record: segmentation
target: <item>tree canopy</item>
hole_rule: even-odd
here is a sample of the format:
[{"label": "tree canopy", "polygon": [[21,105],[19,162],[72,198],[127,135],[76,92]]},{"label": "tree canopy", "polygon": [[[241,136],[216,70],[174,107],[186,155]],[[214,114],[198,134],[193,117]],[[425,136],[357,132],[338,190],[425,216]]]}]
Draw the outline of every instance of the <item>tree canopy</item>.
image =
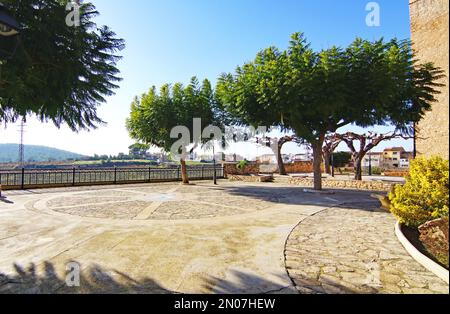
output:
[{"label": "tree canopy", "polygon": [[69,0],[3,0],[3,2],[21,26],[20,44],[14,57],[1,65],[0,88],[0,122],[9,123],[33,114],[43,121],[51,121],[58,127],[65,122],[74,131],[87,128],[93,128],[104,122],[97,116],[97,107],[105,101],[105,97],[110,96],[117,87],[116,83],[120,80],[116,64],[120,57],[116,53],[124,48],[124,40],[116,38],[115,33],[106,26],[99,27],[91,20],[99,14],[91,3],[80,4],[80,25],[75,27],[66,25],[66,5]]},{"label": "tree canopy", "polygon": [[352,124],[363,127],[390,124],[406,132],[413,121],[420,120],[435,99],[437,81],[441,76],[442,72],[431,64],[416,65],[409,40],[395,40],[386,42],[382,39],[372,42],[358,38],[346,48],[334,47],[317,52],[312,49],[302,33],[293,33],[288,49],[281,51],[273,46],[258,53],[255,60],[237,68],[234,74],[222,74],[218,81],[217,92],[224,106],[236,120],[243,124],[276,126],[293,131],[297,137],[305,140],[311,144],[314,154],[315,189],[321,189],[321,167],[323,143],[327,134],[347,125]]},{"label": "tree canopy", "polygon": [[[204,80],[200,86],[196,77],[192,77],[189,85],[185,86],[180,83],[163,85],[158,93],[154,85],[148,92],[140,97],[136,97],[131,106],[131,112],[126,124],[131,137],[143,143],[153,145],[163,149],[167,152],[171,151],[173,147],[180,140],[179,133],[176,138],[171,134],[173,129],[180,126],[187,129],[190,137],[184,145],[180,146],[180,160],[182,168],[183,182],[188,183],[185,161],[185,156],[186,150],[190,144],[197,145],[204,143],[209,137],[205,138],[197,137],[195,133],[198,131],[202,132],[203,128],[212,125],[220,126],[220,111],[217,106],[211,84],[208,80]],[[194,130],[194,119],[201,118],[201,123],[200,130]]]}]

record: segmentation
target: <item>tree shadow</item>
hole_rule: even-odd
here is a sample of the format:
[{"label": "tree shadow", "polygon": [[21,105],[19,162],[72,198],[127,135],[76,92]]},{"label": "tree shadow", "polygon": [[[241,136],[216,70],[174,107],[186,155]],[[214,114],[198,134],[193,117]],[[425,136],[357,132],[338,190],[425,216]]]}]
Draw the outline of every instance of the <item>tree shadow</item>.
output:
[{"label": "tree shadow", "polygon": [[0,202],[2,202],[8,204],[14,204],[14,202],[10,200],[8,200],[6,196],[0,196]]},{"label": "tree shadow", "polygon": [[[139,280],[134,279],[122,272],[115,270],[106,270],[97,264],[81,271],[79,287],[69,287],[66,282],[66,278],[59,277],[54,266],[51,262],[43,262],[43,271],[37,271],[37,266],[32,263],[26,268],[14,263],[15,275],[7,275],[0,272],[0,294],[181,294],[180,292],[170,291],[151,278],[146,278]],[[314,290],[307,286],[290,283],[287,287],[256,275],[239,271],[230,271],[232,280],[223,279],[210,276],[203,278],[202,290],[209,294],[291,294],[306,293],[310,294],[333,293],[333,289],[327,291],[320,288]],[[338,293],[352,294],[361,292],[353,290],[338,283],[327,283],[328,286],[333,286]]]},{"label": "tree shadow", "polygon": [[166,289],[152,279],[146,278],[138,281],[119,271],[115,270],[106,270],[98,265],[94,265],[84,270],[80,264],[80,286],[69,287],[65,278],[58,276],[55,267],[51,262],[43,262],[43,271],[37,271],[37,266],[32,263],[26,268],[14,263],[15,275],[7,275],[0,272],[0,294],[172,294],[176,292]]},{"label": "tree shadow", "polygon": [[211,189],[221,190],[226,193],[237,196],[241,196],[277,203],[293,205],[325,206],[368,211],[382,211],[380,200],[371,196],[373,194],[378,194],[382,195],[383,192],[371,191],[365,191],[345,189],[327,189],[323,191],[326,193],[313,193],[305,191],[306,187],[300,187],[296,186],[290,187],[283,187],[271,185],[264,185],[246,185],[224,186],[216,187]]}]

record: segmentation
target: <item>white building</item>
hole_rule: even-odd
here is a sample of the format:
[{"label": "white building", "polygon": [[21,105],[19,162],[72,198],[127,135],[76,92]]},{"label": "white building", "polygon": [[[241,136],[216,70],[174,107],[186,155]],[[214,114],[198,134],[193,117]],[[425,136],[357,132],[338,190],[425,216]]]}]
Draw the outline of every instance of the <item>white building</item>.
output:
[{"label": "white building", "polygon": [[371,164],[372,167],[380,167],[382,157],[382,153],[380,152],[371,152],[373,153],[368,153],[364,158],[362,162],[362,167],[368,168]]},{"label": "white building", "polygon": [[401,158],[400,161],[399,166],[400,168],[404,168],[408,169],[410,166],[410,162],[409,158]]}]

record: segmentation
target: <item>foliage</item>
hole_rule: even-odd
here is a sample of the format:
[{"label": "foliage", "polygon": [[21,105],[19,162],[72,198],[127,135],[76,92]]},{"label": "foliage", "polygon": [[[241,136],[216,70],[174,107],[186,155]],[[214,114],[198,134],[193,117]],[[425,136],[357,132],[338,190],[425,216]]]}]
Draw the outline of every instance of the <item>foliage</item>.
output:
[{"label": "foliage", "polygon": [[249,164],[248,160],[244,159],[237,163],[236,168],[242,171],[246,168]]},{"label": "foliage", "polygon": [[113,90],[117,88],[116,82],[120,81],[115,63],[121,58],[115,54],[124,48],[124,40],[116,38],[116,34],[106,26],[98,27],[92,19],[99,14],[91,3],[80,4],[80,27],[71,27],[66,24],[66,5],[69,0],[4,0],[2,1],[21,25],[20,44],[14,57],[1,65],[0,90],[0,122],[8,123],[33,114],[43,121],[51,121],[58,127],[65,122],[72,130],[92,128],[104,122],[97,116],[97,106],[105,101],[105,97],[113,95]]},{"label": "foliage", "polygon": [[[197,77],[193,77],[189,85],[185,87],[180,83],[177,83],[172,86],[168,84],[161,87],[159,94],[153,86],[147,94],[143,94],[140,98],[136,97],[131,106],[131,112],[129,117],[126,122],[127,128],[131,137],[140,142],[156,146],[169,152],[174,144],[178,141],[178,138],[171,138],[171,132],[173,128],[180,126],[187,128],[190,133],[189,143],[195,146],[204,143],[210,139],[205,139],[195,138],[193,122],[193,118],[200,118],[202,123],[202,129],[207,126],[212,125],[220,126],[220,111],[215,100],[213,90],[209,81],[205,79],[200,87]],[[188,148],[186,144],[179,152],[182,157],[180,161],[182,166],[183,183],[188,183],[185,159],[186,151]]]},{"label": "foliage", "polygon": [[410,227],[417,227],[428,221],[444,217],[448,217],[449,213],[449,162],[439,157],[433,157],[430,159],[420,158],[415,160],[411,163],[410,174],[404,187],[399,185],[395,187],[394,191],[390,193],[389,198],[391,202],[391,212],[398,218],[400,222]]},{"label": "foliage", "polygon": [[351,153],[347,152],[335,152],[337,153],[333,153],[333,158],[334,166],[337,167],[344,167],[350,162],[351,158]]},{"label": "foliage", "polygon": [[129,149],[129,155],[132,157],[138,157],[140,158],[145,157],[145,156],[147,152],[150,148],[150,145],[146,144],[138,143],[136,143],[128,147]]},{"label": "foliage", "polygon": [[335,132],[339,128],[349,124],[354,124],[362,127],[391,124],[399,128],[408,129],[411,121],[418,121],[431,106],[436,92],[434,88],[440,85],[435,81],[442,77],[442,72],[429,64],[415,66],[410,42],[394,40],[387,42],[380,40],[373,42],[357,38],[348,48],[334,47],[317,52],[313,51],[302,33],[294,33],[287,50],[281,51],[273,46],[258,53],[255,60],[237,68],[234,74],[222,74],[218,81],[216,92],[224,108],[241,124],[274,126],[293,131],[297,137],[305,140],[311,144],[314,153],[315,187],[320,190],[322,149],[326,134]]},{"label": "foliage", "polygon": [[215,114],[214,94],[209,81],[205,79],[200,87],[196,77],[193,77],[189,85],[185,87],[180,83],[177,83],[172,86],[168,84],[162,86],[158,94],[156,87],[153,86],[147,94],[143,94],[140,98],[136,97],[131,106],[131,112],[126,124],[131,137],[143,143],[157,146],[169,152],[172,146],[178,139],[170,136],[171,131],[174,127],[181,126],[188,128],[191,135],[190,144],[199,143],[200,139],[194,138],[193,119],[198,118],[202,119],[202,128],[212,124],[217,124],[219,120]]},{"label": "foliage", "polygon": [[[381,175],[382,173],[382,169],[380,167],[376,167],[372,166],[372,175]],[[369,174],[369,167],[364,167],[363,170],[364,174]]]}]

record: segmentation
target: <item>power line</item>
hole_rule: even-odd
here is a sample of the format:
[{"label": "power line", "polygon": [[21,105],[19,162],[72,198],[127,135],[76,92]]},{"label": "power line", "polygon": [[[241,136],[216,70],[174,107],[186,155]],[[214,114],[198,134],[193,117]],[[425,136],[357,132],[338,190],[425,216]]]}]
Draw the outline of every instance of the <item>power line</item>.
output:
[{"label": "power line", "polygon": [[26,124],[25,124],[24,120],[22,120],[19,129],[20,135],[19,154],[18,160],[20,166],[24,166],[24,153],[25,149],[24,144],[24,136]]}]

